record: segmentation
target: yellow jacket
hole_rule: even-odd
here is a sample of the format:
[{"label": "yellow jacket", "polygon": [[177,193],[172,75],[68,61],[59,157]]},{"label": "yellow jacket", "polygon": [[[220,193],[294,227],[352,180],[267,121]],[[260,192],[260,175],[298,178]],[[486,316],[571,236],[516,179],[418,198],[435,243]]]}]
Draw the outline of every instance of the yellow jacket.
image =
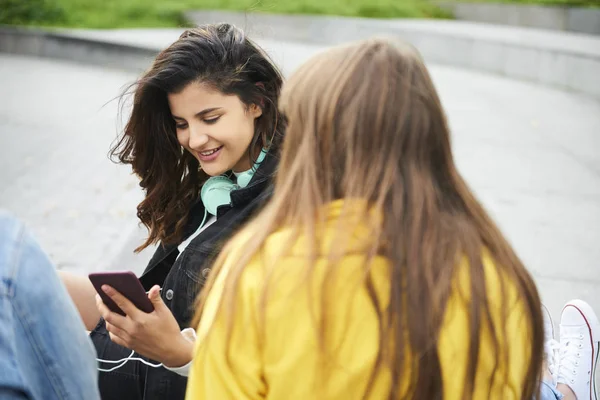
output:
[{"label": "yellow jacket", "polygon": [[[326,285],[329,323],[327,327],[326,345],[336,356],[328,360],[329,372],[324,376],[321,353],[318,348],[315,319],[321,316],[319,300],[326,271],[324,259],[318,259],[311,277],[311,296],[305,279],[307,263],[302,251],[304,238],[298,239],[289,254],[279,262],[270,278],[269,295],[263,321],[259,309],[266,276],[265,264],[284,246],[288,232],[284,230],[270,235],[263,250],[245,269],[240,280],[230,342],[231,365],[226,360],[227,333],[228,329],[224,312],[216,313],[228,267],[226,263],[207,301],[205,312],[199,327],[196,352],[188,383],[186,399],[242,400],[247,399],[303,400],[308,399],[362,399],[376,357],[378,336],[377,319],[367,293],[362,284],[364,252],[369,235],[364,226],[352,224],[351,255],[344,256],[333,279],[329,277]],[[509,281],[505,298],[501,298],[498,275],[491,259],[484,255],[487,292],[492,305],[494,321],[500,321],[499,305],[508,300],[512,306],[507,325],[507,338],[500,343],[500,350],[508,349],[508,363],[500,362],[497,372],[501,378],[508,372],[509,382],[497,383],[492,388],[492,398],[505,400],[519,399],[530,354],[531,344],[523,309],[514,287]],[[457,400],[461,398],[469,347],[468,318],[469,282],[468,269],[460,267],[454,280],[438,345],[444,388],[444,400]],[[489,333],[481,332],[480,354],[476,378],[476,399],[487,399],[493,361],[489,356],[492,345]],[[386,303],[389,289],[388,271],[389,265],[385,258],[376,258],[372,267],[374,282],[380,300]],[[343,201],[331,203],[328,210],[329,218],[320,241],[323,250],[331,249],[333,233],[337,231]],[[390,384],[389,374],[384,370],[378,374],[368,399],[384,399]],[[211,335],[206,339],[206,332],[213,322]],[[239,247],[232,252],[244,250]]]}]

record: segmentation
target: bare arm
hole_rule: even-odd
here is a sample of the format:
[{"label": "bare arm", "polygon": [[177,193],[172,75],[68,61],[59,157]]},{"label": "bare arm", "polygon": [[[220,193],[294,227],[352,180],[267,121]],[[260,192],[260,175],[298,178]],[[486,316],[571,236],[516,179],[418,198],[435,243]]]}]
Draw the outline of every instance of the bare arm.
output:
[{"label": "bare arm", "polygon": [[87,330],[93,330],[96,326],[100,318],[100,314],[96,306],[95,295],[96,297],[96,292],[93,286],[87,276],[83,276],[63,271],[58,271],[59,275],[69,294],[72,300],[76,306]]}]

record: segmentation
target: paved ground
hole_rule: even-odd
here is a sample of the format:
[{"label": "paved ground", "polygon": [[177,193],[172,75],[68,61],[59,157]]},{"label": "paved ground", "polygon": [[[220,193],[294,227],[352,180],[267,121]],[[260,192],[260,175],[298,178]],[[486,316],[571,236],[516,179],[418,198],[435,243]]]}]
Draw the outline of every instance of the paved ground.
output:
[{"label": "paved ground", "polygon": [[[554,314],[558,314],[563,303],[574,296],[585,299],[600,310],[600,102],[583,96],[489,75],[434,65],[430,67],[453,127],[455,155],[462,173],[502,228],[536,278],[543,298]],[[140,269],[149,254],[133,257],[129,254],[140,236],[135,217],[135,206],[142,195],[127,167],[112,165],[105,156],[117,130],[117,102],[110,102],[134,76],[126,72],[96,68],[56,61],[34,59],[0,54],[0,207],[9,209],[29,224],[59,268],[87,271],[109,268]],[[320,47],[262,40],[264,46],[288,74]],[[177,37],[174,31],[168,36],[135,38],[163,45]]]},{"label": "paved ground", "polygon": [[95,69],[61,62],[0,55],[0,86],[3,94],[0,99],[0,179],[2,190],[0,205],[27,221],[60,269],[96,270],[106,268],[108,262],[135,225],[135,205],[141,196],[135,178],[129,175],[128,168],[112,164],[107,158],[108,149],[117,132],[117,102],[110,100],[119,94],[120,88],[135,77],[127,73]]}]

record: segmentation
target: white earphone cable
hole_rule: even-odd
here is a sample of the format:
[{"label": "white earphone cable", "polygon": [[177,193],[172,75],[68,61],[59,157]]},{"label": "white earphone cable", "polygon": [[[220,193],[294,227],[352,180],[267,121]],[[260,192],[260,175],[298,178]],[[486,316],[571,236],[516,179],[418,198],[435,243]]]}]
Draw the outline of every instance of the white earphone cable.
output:
[{"label": "white earphone cable", "polygon": [[111,372],[120,368],[125,365],[129,361],[139,361],[148,366],[155,368],[159,368],[163,366],[163,363],[157,364],[150,363],[138,357],[131,357],[135,354],[133,350],[128,357],[120,360],[111,360],[95,359],[101,363],[116,364],[120,364],[116,366],[109,369],[97,368],[100,372]]},{"label": "white earphone cable", "polygon": [[[138,357],[133,357],[135,352],[133,349],[128,357],[118,360],[105,360],[97,358],[96,357],[96,361],[100,363],[115,364],[120,364],[116,366],[109,369],[105,369],[98,367],[98,371],[105,372],[111,372],[116,370],[124,366],[127,362],[132,361],[139,361],[148,366],[155,368],[159,368],[163,366],[163,363],[156,364],[150,363],[145,360]],[[158,289],[161,293],[162,288]],[[145,292],[149,294],[149,291]]]}]

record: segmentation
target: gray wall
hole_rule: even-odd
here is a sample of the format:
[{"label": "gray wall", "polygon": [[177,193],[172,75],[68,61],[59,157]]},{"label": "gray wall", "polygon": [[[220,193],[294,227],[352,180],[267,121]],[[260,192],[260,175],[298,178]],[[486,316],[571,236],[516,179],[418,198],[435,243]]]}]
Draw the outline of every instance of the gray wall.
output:
[{"label": "gray wall", "polygon": [[600,35],[600,9],[595,8],[562,7],[540,6],[533,5],[464,3],[445,2],[438,4],[443,8],[453,12],[456,18],[461,20],[517,26],[577,32],[591,34]]}]

